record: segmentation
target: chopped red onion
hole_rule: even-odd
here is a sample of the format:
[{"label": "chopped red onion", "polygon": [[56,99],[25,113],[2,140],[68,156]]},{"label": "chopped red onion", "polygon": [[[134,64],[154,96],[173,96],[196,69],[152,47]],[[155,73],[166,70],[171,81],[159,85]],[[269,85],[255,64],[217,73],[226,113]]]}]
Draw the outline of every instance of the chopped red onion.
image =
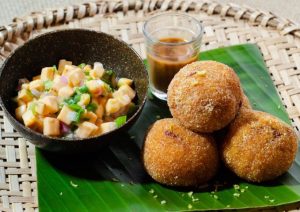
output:
[{"label": "chopped red onion", "polygon": [[61,79],[61,82],[65,83],[63,84],[68,84],[68,80],[67,77],[63,76],[61,76],[60,81]]},{"label": "chopped red onion", "polygon": [[60,122],[60,130],[62,134],[66,134],[70,132],[70,127],[66,124],[62,122]]}]

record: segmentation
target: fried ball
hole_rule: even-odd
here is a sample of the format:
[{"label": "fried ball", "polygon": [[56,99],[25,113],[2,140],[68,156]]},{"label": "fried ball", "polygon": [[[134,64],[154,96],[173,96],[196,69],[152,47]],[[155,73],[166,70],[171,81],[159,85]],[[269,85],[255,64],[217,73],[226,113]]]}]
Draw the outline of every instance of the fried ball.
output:
[{"label": "fried ball", "polygon": [[210,180],[217,172],[219,162],[217,148],[214,139],[209,135],[195,133],[183,127],[176,121],[173,119],[169,118],[167,119],[162,119],[155,122],[147,134],[144,145],[142,154],[144,166],[146,170],[153,179],[163,184],[174,186],[196,186],[204,183]]},{"label": "fried ball", "polygon": [[255,182],[261,182],[271,180],[281,175],[289,169],[295,158],[297,151],[297,136],[291,127],[277,118],[269,114],[263,112],[248,110],[243,110],[230,125],[228,133],[222,146],[221,154],[226,166],[240,177],[248,181]]},{"label": "fried ball", "polygon": [[187,65],[184,67],[175,75],[168,88],[168,104],[173,117],[179,121],[185,127],[193,131],[207,133],[216,131],[228,125],[235,117],[239,109],[241,101],[241,89],[239,79],[238,77],[232,69],[226,65],[215,61],[199,61]]}]

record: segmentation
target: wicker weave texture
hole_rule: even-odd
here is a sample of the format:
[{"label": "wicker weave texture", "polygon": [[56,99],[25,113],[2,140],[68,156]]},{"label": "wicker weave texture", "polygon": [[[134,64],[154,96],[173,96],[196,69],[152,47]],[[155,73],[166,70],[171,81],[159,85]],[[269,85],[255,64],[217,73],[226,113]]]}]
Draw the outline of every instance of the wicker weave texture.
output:
[{"label": "wicker weave texture", "polygon": [[[31,38],[42,33],[58,29],[73,28],[86,28],[109,33],[129,43],[141,56],[145,59],[145,47],[143,42],[142,27],[145,20],[150,16],[161,12],[176,11],[187,12],[202,22],[205,28],[205,34],[203,39],[202,50],[206,50],[226,46],[244,43],[256,43],[260,48],[274,82],[296,130],[299,136],[300,121],[300,31],[296,24],[288,20],[278,17],[273,14],[251,8],[242,8],[236,5],[221,5],[210,1],[176,0],[114,1],[101,1],[36,13],[23,18],[16,18],[15,22],[5,27],[0,27],[0,62],[4,60],[13,50]],[[37,210],[35,158],[34,147],[23,139],[19,135],[11,126],[0,109],[0,211],[32,211]],[[288,207],[290,208],[299,208],[299,203]]]}]

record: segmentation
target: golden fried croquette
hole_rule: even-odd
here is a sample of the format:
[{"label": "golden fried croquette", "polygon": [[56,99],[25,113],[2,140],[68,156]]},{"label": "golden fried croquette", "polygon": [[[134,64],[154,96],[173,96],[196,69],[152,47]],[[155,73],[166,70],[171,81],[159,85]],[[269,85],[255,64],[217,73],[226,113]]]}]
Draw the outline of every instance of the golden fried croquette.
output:
[{"label": "golden fried croquette", "polygon": [[248,110],[243,110],[229,126],[229,130],[222,145],[222,158],[226,166],[240,177],[248,181],[255,182],[261,182],[271,180],[281,175],[289,169],[295,158],[297,150],[297,136],[291,127],[277,118],[269,114],[263,112]]},{"label": "golden fried croquette", "polygon": [[238,77],[232,69],[226,65],[215,61],[199,61],[187,65],[184,67],[175,75],[168,88],[168,104],[173,117],[179,121],[185,127],[196,132],[202,132],[207,133],[216,131],[228,125],[235,117],[239,109],[241,101],[241,89],[239,79]]},{"label": "golden fried croquette", "polygon": [[163,184],[174,186],[196,186],[208,181],[216,174],[219,162],[217,148],[214,139],[209,135],[195,133],[183,127],[176,121],[173,119],[170,118],[157,121],[153,124],[146,137],[142,154],[144,166],[146,170],[153,179]]}]

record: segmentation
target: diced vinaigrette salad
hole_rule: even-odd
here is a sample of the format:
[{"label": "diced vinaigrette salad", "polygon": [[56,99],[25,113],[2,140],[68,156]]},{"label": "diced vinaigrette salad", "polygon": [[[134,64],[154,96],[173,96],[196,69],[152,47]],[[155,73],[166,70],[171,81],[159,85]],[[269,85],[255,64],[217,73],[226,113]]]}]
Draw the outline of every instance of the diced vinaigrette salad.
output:
[{"label": "diced vinaigrette salad", "polygon": [[137,93],[132,89],[133,80],[126,78],[116,78],[116,74],[111,70],[105,70],[100,62],[95,62],[93,66],[85,64],[81,64],[77,66],[73,65],[71,61],[59,60],[58,70],[56,66],[43,68],[40,75],[34,77],[30,82],[26,79],[19,79],[18,95],[16,99],[18,106],[15,111],[16,118],[24,123],[28,127],[45,135],[56,137],[73,137],[86,138],[99,135],[113,130],[123,125],[127,121],[127,116],[134,111],[135,105],[132,101]]}]

